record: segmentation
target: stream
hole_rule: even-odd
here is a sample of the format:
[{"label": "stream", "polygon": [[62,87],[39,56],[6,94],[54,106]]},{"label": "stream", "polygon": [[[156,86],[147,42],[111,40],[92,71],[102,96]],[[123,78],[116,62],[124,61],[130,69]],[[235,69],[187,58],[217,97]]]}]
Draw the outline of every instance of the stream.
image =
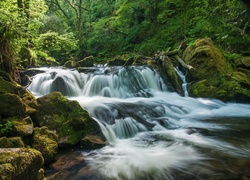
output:
[{"label": "stream", "polygon": [[37,98],[55,91],[59,91],[69,99],[78,101],[99,124],[107,141],[107,145],[100,149],[95,150],[79,149],[63,153],[58,155],[58,162],[68,162],[67,168],[62,166],[56,171],[51,167],[48,171],[48,179],[99,179],[126,180],[197,179],[250,179],[250,104],[226,103],[215,99],[195,98],[189,97],[187,92],[184,97],[170,91],[156,70],[146,67],[113,67],[97,66],[90,68],[86,68],[80,72],[74,69],[50,68],[38,68],[43,72],[32,77],[33,81],[28,88]]}]

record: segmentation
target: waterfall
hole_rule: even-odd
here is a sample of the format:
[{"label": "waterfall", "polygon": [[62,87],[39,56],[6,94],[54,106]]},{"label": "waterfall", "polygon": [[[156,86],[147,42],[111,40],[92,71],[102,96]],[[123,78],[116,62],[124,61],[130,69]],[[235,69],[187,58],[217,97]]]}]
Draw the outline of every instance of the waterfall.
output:
[{"label": "waterfall", "polygon": [[56,69],[49,69],[42,68],[45,72],[37,75],[33,78],[33,82],[28,88],[34,95],[39,96],[45,95],[51,92],[56,91],[60,91],[64,95],[69,97],[74,96],[94,96],[115,97],[119,98],[138,97],[147,97],[151,96],[151,90],[166,90],[166,87],[156,71],[146,67],[145,68],[137,67],[112,67],[112,68],[101,71],[98,69],[93,73],[80,73],[76,70]]},{"label": "waterfall", "polygon": [[174,68],[176,72],[181,79],[183,83],[182,82],[182,87],[184,94],[185,97],[189,96],[187,89],[187,85],[186,78],[182,71],[181,72],[177,66],[176,68]]},{"label": "waterfall", "polygon": [[[168,92],[166,87],[156,70],[146,67],[96,67],[82,72],[72,69],[62,69],[44,68],[44,72],[36,75],[28,89],[38,97],[54,91],[60,91],[70,99],[78,101],[99,124],[108,143],[104,148],[88,153],[83,152],[91,169],[99,174],[100,179],[207,179],[222,179],[228,175],[235,180],[234,172],[239,169],[227,165],[226,159],[234,160],[241,159],[246,168],[250,163],[250,147],[249,143],[250,135],[248,128],[250,124],[250,104],[224,103],[215,99],[193,98],[187,96],[183,97],[174,92]],[[176,69],[185,84],[185,76]],[[242,132],[246,137],[242,140]],[[184,90],[187,94],[186,88],[184,84]]]}]

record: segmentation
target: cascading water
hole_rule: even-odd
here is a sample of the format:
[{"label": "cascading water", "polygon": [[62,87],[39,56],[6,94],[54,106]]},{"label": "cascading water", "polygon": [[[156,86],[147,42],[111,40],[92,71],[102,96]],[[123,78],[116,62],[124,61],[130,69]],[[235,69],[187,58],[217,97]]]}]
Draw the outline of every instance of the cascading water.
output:
[{"label": "cascading water", "polygon": [[175,68],[175,70],[181,79],[183,83],[182,84],[182,88],[184,92],[184,96],[187,96],[185,97],[189,96],[187,89],[187,85],[186,78],[182,71],[181,71],[177,68],[179,67]]},{"label": "cascading water", "polygon": [[41,96],[54,91],[60,91],[70,99],[77,100],[99,124],[106,138],[109,143],[103,148],[89,153],[83,152],[91,169],[98,174],[99,179],[233,179],[250,176],[250,133],[247,128],[250,124],[250,105],[246,104],[224,103],[218,100],[186,97],[182,97],[175,93],[168,92],[167,88],[156,71],[146,67],[113,67],[108,69],[100,68],[92,69],[91,73],[80,73],[75,70],[51,69],[43,69],[45,73],[37,74],[28,89],[36,96]]}]

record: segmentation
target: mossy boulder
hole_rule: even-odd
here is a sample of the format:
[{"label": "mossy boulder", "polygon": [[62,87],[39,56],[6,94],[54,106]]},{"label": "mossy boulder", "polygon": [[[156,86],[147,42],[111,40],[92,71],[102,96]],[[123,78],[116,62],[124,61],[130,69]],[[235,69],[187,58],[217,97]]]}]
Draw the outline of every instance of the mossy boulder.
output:
[{"label": "mossy boulder", "polygon": [[70,101],[59,92],[54,92],[50,94],[37,99],[38,103],[38,108],[33,118],[39,126],[45,126],[49,128],[49,130],[55,131],[57,134],[59,139],[58,140],[59,146],[71,146],[75,145],[80,142],[83,137],[88,134],[95,134],[101,132],[99,127],[95,120],[90,117],[87,111],[83,109],[77,101]]},{"label": "mossy boulder", "polygon": [[1,98],[0,105],[0,116],[4,117],[21,116],[25,116],[26,110],[26,108],[22,100],[19,96],[15,94],[6,93],[4,94],[0,94],[0,100]]},{"label": "mossy boulder", "polygon": [[223,55],[219,49],[215,47],[210,39],[198,39],[195,43],[191,45],[184,51],[183,56],[187,64],[191,64],[194,68],[196,70],[188,72],[187,78],[188,82],[190,80],[194,81],[196,80],[200,80],[201,78],[210,79],[218,78],[221,74],[226,74],[228,66],[227,65],[226,60]]},{"label": "mossy boulder", "polygon": [[44,158],[45,162],[45,164],[47,164],[53,161],[58,149],[58,145],[57,141],[58,139],[57,135],[53,132],[48,130],[48,128],[46,127],[43,127],[39,128],[34,128],[34,134],[32,148],[33,148],[41,152]]},{"label": "mossy boulder", "polygon": [[16,92],[16,85],[14,85],[14,84],[3,79],[4,78],[0,76],[0,88],[1,86],[0,91],[0,93],[10,93],[15,94]]},{"label": "mossy boulder", "polygon": [[45,172],[40,170],[43,166],[44,161],[42,156],[40,152],[36,150],[32,149],[18,148],[1,148],[0,151],[0,179],[7,180],[13,179],[18,180],[41,180],[45,179],[43,172]]},{"label": "mossy boulder", "polygon": [[31,135],[32,135],[34,127],[32,119],[28,116],[24,118],[20,118],[16,116],[17,117],[12,117],[7,119],[8,121],[12,123],[12,129],[9,134],[13,135],[11,136],[16,136],[25,137]]},{"label": "mossy boulder", "polygon": [[34,113],[37,106],[36,100],[34,96],[28,91],[22,87],[12,80],[10,76],[6,73],[2,72],[0,72],[0,100],[1,98],[0,105],[1,109],[0,110],[0,116],[4,117],[21,116],[25,116]]},{"label": "mossy boulder", "polygon": [[5,137],[1,137],[0,140],[0,148],[20,148],[25,147],[24,143],[21,137],[13,137],[9,138]]},{"label": "mossy boulder", "polygon": [[187,79],[188,83],[188,90],[190,95],[195,97],[199,97],[214,98],[219,99],[223,101],[250,102],[250,90],[249,92],[250,85],[250,81],[249,76],[245,73],[249,71],[247,69],[240,71],[234,67],[233,63],[225,58],[220,50],[216,47],[215,47],[210,39],[200,39],[195,41],[192,45],[188,46],[184,52],[183,56],[186,62],[194,67],[194,70],[188,72]]}]

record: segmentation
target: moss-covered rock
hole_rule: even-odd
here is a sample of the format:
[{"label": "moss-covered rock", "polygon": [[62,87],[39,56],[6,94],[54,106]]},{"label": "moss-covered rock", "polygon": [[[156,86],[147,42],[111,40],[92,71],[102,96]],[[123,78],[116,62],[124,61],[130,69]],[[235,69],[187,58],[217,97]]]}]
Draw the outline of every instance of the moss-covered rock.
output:
[{"label": "moss-covered rock", "polygon": [[66,98],[59,92],[54,92],[50,94],[37,99],[39,105],[34,117],[33,118],[39,126],[47,126],[50,130],[55,131],[58,135],[58,140],[59,146],[71,146],[79,143],[82,138],[87,134],[92,134],[99,133],[100,129],[97,123],[89,116],[88,112],[83,109],[77,101],[71,101]]},{"label": "moss-covered rock", "polygon": [[[250,80],[248,74],[249,71],[246,69],[247,65],[238,65],[243,63],[238,61],[227,60],[219,49],[214,46],[210,39],[199,39],[193,44],[188,47],[185,51],[183,55],[186,62],[194,67],[194,71],[189,71],[187,77],[187,81],[189,82],[188,89],[190,95],[196,97],[216,98],[225,101],[250,102]],[[239,70],[237,66],[244,69]]]},{"label": "moss-covered rock", "polygon": [[33,148],[41,152],[44,158],[46,164],[51,162],[53,161],[58,149],[58,144],[57,142],[58,138],[56,134],[54,132],[50,131],[49,131],[47,127],[42,127],[40,128],[34,128],[34,134],[32,148]]},{"label": "moss-covered rock", "polygon": [[188,72],[187,80],[193,80],[191,81],[200,80],[203,76],[207,79],[209,79],[216,78],[222,74],[226,74],[228,66],[227,65],[226,60],[220,50],[213,45],[211,40],[209,39],[198,39],[195,43],[189,46],[184,52],[183,56],[187,64],[191,64],[194,68],[196,70]]},{"label": "moss-covered rock", "polygon": [[28,91],[22,87],[12,80],[10,76],[8,74],[1,72],[0,75],[0,100],[1,98],[0,105],[1,109],[0,110],[0,116],[6,117],[10,117],[18,115],[19,116],[23,116],[28,115],[34,113],[37,106],[36,100],[34,96]]},{"label": "moss-covered rock", "polygon": [[170,59],[166,58],[164,62],[163,60],[163,66],[162,68],[164,72],[164,74],[167,79],[169,89],[171,90],[171,89],[181,95],[185,95],[184,94],[182,87],[182,81],[180,77],[178,75],[175,70],[175,68],[173,64]]},{"label": "moss-covered rock", "polygon": [[234,63],[236,67],[241,68],[239,67],[245,68],[249,70],[250,70],[250,57],[237,57],[239,58],[235,57],[237,58],[233,58]]},{"label": "moss-covered rock", "polygon": [[34,126],[33,123],[32,118],[31,120],[30,116],[28,116],[24,118],[14,117],[8,118],[8,122],[9,120],[13,125],[12,129],[10,133],[12,136],[16,136],[25,137],[31,135],[32,135]]},{"label": "moss-covered rock", "polygon": [[4,117],[21,116],[25,116],[26,110],[26,108],[22,100],[19,96],[15,94],[6,93],[4,94],[0,94],[0,100],[1,98],[0,105],[0,116]]},{"label": "moss-covered rock", "polygon": [[16,92],[16,86],[14,84],[3,79],[4,78],[0,76],[0,88],[1,86],[0,91],[0,93],[10,93],[15,94]]},{"label": "moss-covered rock", "polygon": [[9,138],[5,137],[1,137],[0,140],[0,148],[20,148],[25,147],[24,143],[21,137],[13,137]]},{"label": "moss-covered rock", "polygon": [[1,148],[0,151],[0,179],[7,180],[13,179],[18,180],[40,180],[44,179],[44,175],[40,173],[42,173],[41,169],[43,166],[43,158],[40,152],[36,150],[32,149],[18,148]]}]

